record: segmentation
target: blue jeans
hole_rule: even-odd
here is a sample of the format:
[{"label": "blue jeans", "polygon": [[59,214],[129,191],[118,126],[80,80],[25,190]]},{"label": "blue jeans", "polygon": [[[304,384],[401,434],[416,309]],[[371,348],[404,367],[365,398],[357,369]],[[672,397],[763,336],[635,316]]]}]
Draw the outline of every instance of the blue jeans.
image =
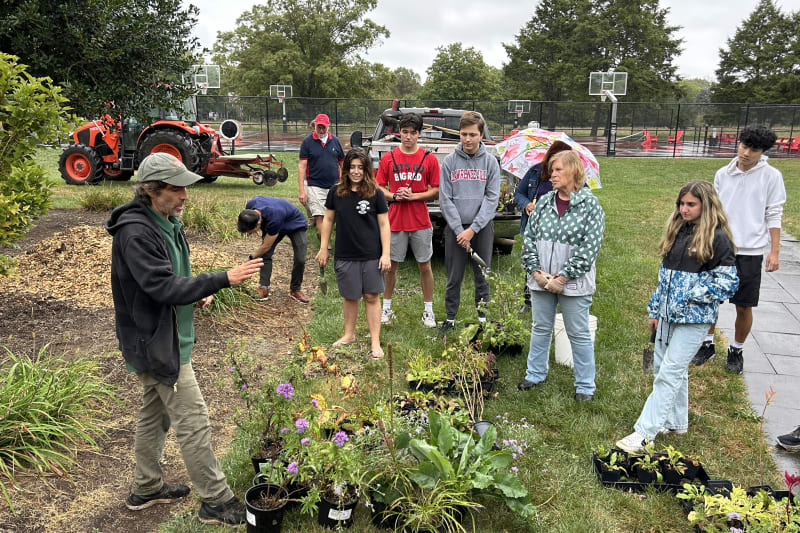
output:
[{"label": "blue jeans", "polygon": [[635,431],[649,439],[654,439],[661,428],[680,430],[688,430],[688,368],[690,363],[700,346],[709,328],[709,324],[678,324],[666,322],[662,317],[658,324],[654,354],[654,378],[653,388],[634,427]]},{"label": "blue jeans", "polygon": [[589,328],[589,311],[592,301],[592,296],[570,296],[558,295],[543,291],[533,290],[531,294],[532,298],[532,330],[527,365],[526,379],[534,383],[540,383],[546,379],[548,372],[549,354],[556,311],[556,305],[560,304],[566,332],[570,342],[573,354],[575,385],[576,393],[593,395],[595,390],[595,370],[594,347]]}]

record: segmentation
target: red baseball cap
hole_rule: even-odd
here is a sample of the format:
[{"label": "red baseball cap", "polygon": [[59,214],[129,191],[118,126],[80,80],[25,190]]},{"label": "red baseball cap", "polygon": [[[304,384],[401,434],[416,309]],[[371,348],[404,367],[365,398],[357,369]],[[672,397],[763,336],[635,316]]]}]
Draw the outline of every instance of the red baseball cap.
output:
[{"label": "red baseball cap", "polygon": [[321,124],[327,126],[331,125],[330,124],[330,120],[327,114],[318,114],[315,118],[314,120],[315,124]]}]

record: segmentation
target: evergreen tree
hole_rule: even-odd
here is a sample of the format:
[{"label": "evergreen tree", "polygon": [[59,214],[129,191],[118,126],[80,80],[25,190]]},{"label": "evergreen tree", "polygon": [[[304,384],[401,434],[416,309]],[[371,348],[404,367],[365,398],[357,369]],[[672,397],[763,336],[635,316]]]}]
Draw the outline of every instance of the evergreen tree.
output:
[{"label": "evergreen tree", "polygon": [[712,88],[711,99],[716,102],[796,103],[800,101],[800,13],[785,15],[772,0],[760,0],[753,12],[744,20],[732,38],[728,38],[726,48],[720,48],[720,63],[716,73],[718,81]]}]

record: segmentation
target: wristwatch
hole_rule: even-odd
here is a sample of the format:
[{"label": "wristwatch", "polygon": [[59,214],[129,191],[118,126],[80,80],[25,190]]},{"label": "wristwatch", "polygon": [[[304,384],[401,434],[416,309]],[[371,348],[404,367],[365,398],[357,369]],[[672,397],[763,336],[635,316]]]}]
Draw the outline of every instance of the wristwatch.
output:
[{"label": "wristwatch", "polygon": [[397,201],[397,193],[393,193],[392,198],[393,201]]}]

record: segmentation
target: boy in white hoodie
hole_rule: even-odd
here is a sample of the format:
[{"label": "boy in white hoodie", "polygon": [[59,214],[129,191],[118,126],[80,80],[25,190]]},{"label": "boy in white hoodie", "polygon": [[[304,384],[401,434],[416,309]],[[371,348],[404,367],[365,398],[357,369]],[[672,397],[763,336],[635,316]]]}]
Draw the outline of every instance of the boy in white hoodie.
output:
[{"label": "boy in white hoodie", "polygon": [[[765,126],[747,126],[741,131],[736,157],[727,165],[716,172],[714,184],[728,218],[737,250],[736,263],[740,284],[737,292],[730,300],[736,307],[735,335],[729,345],[726,368],[729,372],[741,373],[743,369],[742,347],[751,330],[753,319],[752,308],[758,306],[762,264],[765,250],[769,244],[765,267],[766,272],[776,271],[779,267],[780,235],[783,205],[786,201],[786,194],[781,172],[768,164],[768,157],[764,154],[775,144],[776,135]],[[714,355],[715,349],[713,342],[714,325],[692,362],[700,366]]]}]

